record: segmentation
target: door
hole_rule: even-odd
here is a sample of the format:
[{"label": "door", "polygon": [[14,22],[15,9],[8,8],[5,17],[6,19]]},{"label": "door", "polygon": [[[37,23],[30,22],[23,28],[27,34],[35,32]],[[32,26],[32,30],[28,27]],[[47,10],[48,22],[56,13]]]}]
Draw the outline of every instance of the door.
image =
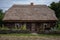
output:
[{"label": "door", "polygon": [[26,23],[26,26],[27,30],[31,31],[31,25],[32,27],[31,23]]}]

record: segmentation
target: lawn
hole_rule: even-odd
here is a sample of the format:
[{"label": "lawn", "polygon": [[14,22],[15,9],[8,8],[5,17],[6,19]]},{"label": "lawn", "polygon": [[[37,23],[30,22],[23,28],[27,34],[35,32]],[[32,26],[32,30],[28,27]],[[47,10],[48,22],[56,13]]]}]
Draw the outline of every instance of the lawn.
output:
[{"label": "lawn", "polygon": [[19,33],[21,34],[14,33],[16,34],[0,34],[0,36],[41,36],[52,37],[50,36],[55,37],[59,36],[60,38],[60,34],[27,34]]}]

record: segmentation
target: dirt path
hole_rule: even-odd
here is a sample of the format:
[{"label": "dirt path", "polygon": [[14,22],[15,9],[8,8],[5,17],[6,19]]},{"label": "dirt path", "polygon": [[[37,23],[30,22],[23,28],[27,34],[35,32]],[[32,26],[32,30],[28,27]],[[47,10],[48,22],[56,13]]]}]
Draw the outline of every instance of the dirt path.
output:
[{"label": "dirt path", "polygon": [[60,40],[60,37],[47,37],[43,36],[45,37],[37,36],[0,36],[0,40]]}]

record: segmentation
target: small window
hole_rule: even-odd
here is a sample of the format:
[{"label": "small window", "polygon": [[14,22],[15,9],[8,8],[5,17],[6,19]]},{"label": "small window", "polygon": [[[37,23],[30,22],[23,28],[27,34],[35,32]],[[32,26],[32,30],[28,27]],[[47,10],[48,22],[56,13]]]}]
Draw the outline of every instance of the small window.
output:
[{"label": "small window", "polygon": [[48,23],[44,23],[45,30],[50,30],[49,26],[48,28]]},{"label": "small window", "polygon": [[21,26],[21,24],[17,23],[14,25],[19,29]]},{"label": "small window", "polygon": [[47,23],[45,23],[43,24],[45,28],[47,27]]}]

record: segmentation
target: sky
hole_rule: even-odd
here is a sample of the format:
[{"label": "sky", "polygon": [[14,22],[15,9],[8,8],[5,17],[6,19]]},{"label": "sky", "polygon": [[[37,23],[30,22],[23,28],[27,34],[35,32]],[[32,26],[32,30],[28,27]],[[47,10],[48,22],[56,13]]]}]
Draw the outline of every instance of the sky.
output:
[{"label": "sky", "polygon": [[47,5],[47,6],[51,4],[52,2],[56,2],[60,1],[60,0],[0,0],[0,9],[3,9],[4,12],[10,8],[13,4],[30,4],[32,1],[34,4],[35,5],[39,4],[40,6],[40,4],[43,5]]}]

